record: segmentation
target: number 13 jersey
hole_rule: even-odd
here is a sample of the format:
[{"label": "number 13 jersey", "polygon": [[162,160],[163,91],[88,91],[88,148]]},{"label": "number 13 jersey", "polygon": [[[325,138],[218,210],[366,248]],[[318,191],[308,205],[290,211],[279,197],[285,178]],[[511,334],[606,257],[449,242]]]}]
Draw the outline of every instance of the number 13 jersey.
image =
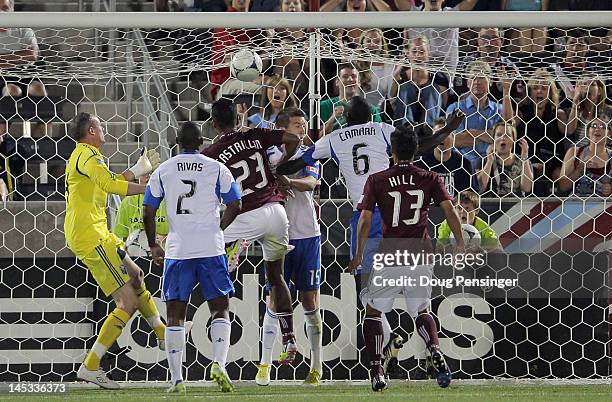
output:
[{"label": "number 13 jersey", "polygon": [[267,149],[273,146],[281,146],[284,132],[283,130],[272,130],[255,128],[244,132],[234,132],[221,136],[218,141],[203,150],[202,154],[212,158],[222,163],[229,168],[232,174],[241,190],[242,200],[242,213],[250,211],[269,203],[285,201],[284,196],[280,193],[276,180],[271,171],[267,153]]},{"label": "number 13 jersey", "polygon": [[165,258],[170,259],[187,259],[220,256],[225,254],[225,245],[223,233],[220,228],[220,207],[221,199],[227,204],[240,199],[238,188],[229,169],[219,162],[198,153],[182,153],[166,161],[152,174],[146,190],[144,204],[158,207],[163,198],[166,202],[166,208],[169,231],[166,243]]},{"label": "number 13 jersey", "polygon": [[390,143],[390,137],[395,128],[391,125],[384,123],[371,122],[363,124],[349,126],[336,130],[320,139],[306,151],[302,157],[308,164],[316,160],[330,158],[336,162],[342,175],[345,179],[348,193],[354,209],[356,208],[363,191],[367,179],[371,174],[379,172],[389,167]]}]

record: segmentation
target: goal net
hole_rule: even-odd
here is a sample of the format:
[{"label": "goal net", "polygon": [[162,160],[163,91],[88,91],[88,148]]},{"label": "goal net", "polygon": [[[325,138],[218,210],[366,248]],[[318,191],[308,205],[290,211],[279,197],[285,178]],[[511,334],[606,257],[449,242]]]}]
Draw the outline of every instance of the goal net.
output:
[{"label": "goal net", "polygon": [[[121,172],[137,160],[139,147],[157,148],[165,159],[176,153],[175,136],[182,121],[197,121],[210,142],[216,135],[209,120],[212,101],[224,96],[246,106],[247,112],[240,124],[271,128],[281,107],[299,106],[310,120],[310,142],[344,125],[349,98],[362,94],[372,106],[375,120],[412,127],[425,138],[456,107],[466,112],[466,120],[451,140],[418,161],[419,166],[438,172],[453,195],[464,194],[462,206],[478,213],[476,225],[489,224],[505,252],[489,257],[486,267],[455,270],[435,268],[436,278],[512,279],[511,286],[433,286],[432,309],[440,329],[440,343],[456,378],[602,378],[610,376],[612,298],[608,256],[612,224],[610,135],[612,64],[610,12],[521,14],[425,13],[366,13],[344,22],[341,14],[271,14],[255,15],[179,14],[88,15],[99,28],[85,28],[79,15],[16,14],[9,20],[2,16],[0,38],[0,139],[0,175],[9,193],[0,210],[0,375],[3,381],[71,381],[113,304],[67,247],[63,236],[65,163],[76,144],[69,136],[68,123],[81,110],[97,114],[106,128],[106,143],[101,149],[113,171]],[[334,380],[367,379],[367,361],[360,324],[363,314],[353,277],[343,271],[349,261],[351,204],[334,160],[323,161],[319,194],[322,252],[323,378]],[[265,309],[262,287],[264,282],[260,248],[251,244],[234,276],[237,293],[231,300],[232,339],[227,366],[231,379],[253,380],[260,357],[260,329]],[[102,364],[114,379],[125,381],[168,380],[166,355],[157,349],[154,334],[136,314]],[[207,329],[210,313],[196,288],[186,314],[195,323],[189,337],[185,364],[187,380],[203,380],[212,360],[212,348]],[[425,348],[401,299],[387,316],[394,331],[405,339],[394,378],[426,379]],[[159,299],[162,269],[150,263],[139,229],[140,216],[117,217],[120,199],[109,198],[109,226],[126,239],[163,316],[166,309]],[[230,55],[244,47],[255,50],[265,62],[261,80],[248,83],[229,78]],[[295,322],[301,355],[296,366],[273,367],[272,379],[301,380],[308,372],[309,351],[301,307],[295,306]],[[433,205],[430,212],[432,238],[436,237],[444,214]],[[470,204],[466,190],[480,194],[479,206]],[[367,169],[356,154],[356,169]]]}]

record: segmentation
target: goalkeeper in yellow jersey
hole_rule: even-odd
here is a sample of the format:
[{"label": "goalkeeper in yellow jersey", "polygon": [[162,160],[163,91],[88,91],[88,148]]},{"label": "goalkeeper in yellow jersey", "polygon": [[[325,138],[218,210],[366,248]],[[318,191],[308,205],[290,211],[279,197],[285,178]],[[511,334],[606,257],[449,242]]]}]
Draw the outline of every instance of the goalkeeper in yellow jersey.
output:
[{"label": "goalkeeper in yellow jersey", "polygon": [[85,264],[104,293],[114,299],[116,306],[103,324],[92,350],[87,355],[76,376],[83,380],[94,383],[104,388],[116,389],[120,386],[108,378],[100,368],[100,360],[109,348],[116,340],[134,313],[139,310],[157,334],[159,349],[165,349],[165,329],[150,293],[146,288],[143,279],[143,272],[122,249],[122,241],[108,230],[105,211],[108,193],[123,195],[143,194],[147,186],[134,183],[135,179],[148,174],[160,164],[159,154],[154,151],[144,152],[134,166],[119,175],[109,170],[99,149],[105,142],[105,132],[97,116],[87,113],[80,113],[74,118],[71,130],[77,144],[68,161],[65,174],[66,190],[65,189],[66,211],[64,230],[67,244],[77,257]]}]

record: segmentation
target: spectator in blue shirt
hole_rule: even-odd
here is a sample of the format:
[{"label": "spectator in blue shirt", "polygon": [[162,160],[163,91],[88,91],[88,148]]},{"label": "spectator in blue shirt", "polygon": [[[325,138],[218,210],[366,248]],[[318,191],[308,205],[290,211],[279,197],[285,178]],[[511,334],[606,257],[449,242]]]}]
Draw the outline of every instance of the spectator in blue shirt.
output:
[{"label": "spectator in blue shirt", "polygon": [[505,69],[501,68],[498,74],[502,75],[503,89],[503,104],[492,101],[489,97],[490,79],[492,71],[488,63],[477,59],[469,65],[467,71],[467,84],[469,91],[464,98],[450,105],[447,110],[448,115],[458,108],[467,115],[462,124],[457,130],[455,137],[455,147],[470,160],[473,166],[481,166],[481,159],[486,153],[488,147],[493,141],[493,127],[503,119],[508,120],[512,119],[513,112],[510,95],[511,80],[507,78]]}]

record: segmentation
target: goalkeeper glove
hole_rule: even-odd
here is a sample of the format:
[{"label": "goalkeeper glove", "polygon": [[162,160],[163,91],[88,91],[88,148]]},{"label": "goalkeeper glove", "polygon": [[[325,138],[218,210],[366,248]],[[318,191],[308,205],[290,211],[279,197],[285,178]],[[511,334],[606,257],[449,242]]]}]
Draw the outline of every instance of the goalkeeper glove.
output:
[{"label": "goalkeeper glove", "polygon": [[160,156],[158,152],[154,150],[147,150],[145,146],[141,151],[141,155],[135,165],[129,169],[133,173],[136,179],[150,173],[156,169],[160,164]]}]

